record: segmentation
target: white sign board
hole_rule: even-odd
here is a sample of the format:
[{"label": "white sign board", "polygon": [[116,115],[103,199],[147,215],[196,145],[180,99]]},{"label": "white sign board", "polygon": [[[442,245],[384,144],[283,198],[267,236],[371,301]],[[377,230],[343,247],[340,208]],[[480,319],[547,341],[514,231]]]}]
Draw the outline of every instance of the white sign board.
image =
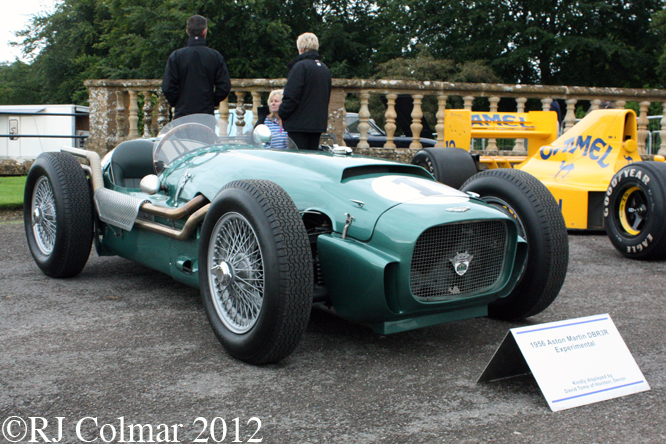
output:
[{"label": "white sign board", "polygon": [[614,324],[608,314],[594,316],[512,329],[503,342],[481,377],[480,382],[532,372],[551,409],[557,411],[649,390],[649,386]]}]

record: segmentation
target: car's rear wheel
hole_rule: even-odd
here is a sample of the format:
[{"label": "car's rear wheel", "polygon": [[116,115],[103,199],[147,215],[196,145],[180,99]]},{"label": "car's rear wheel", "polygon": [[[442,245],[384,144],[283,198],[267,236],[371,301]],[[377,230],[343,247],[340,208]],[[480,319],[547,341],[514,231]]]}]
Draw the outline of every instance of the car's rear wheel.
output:
[{"label": "car's rear wheel", "polygon": [[533,176],[523,171],[511,169],[494,169],[481,172],[470,179],[461,187],[461,191],[470,191],[478,194],[485,201],[516,220],[520,233],[528,242],[528,256],[519,282],[509,296],[489,304],[489,316],[507,320],[521,319],[537,314],[549,306],[558,294],[565,279],[568,263],[568,239],[564,220],[558,205],[549,190]]},{"label": "car's rear wheel", "polygon": [[625,256],[633,259],[656,260],[666,257],[666,188],[666,163],[658,162],[641,162],[628,165],[619,170],[612,179],[607,190],[604,205],[605,228],[611,242],[617,250]]},{"label": "car's rear wheel", "polygon": [[78,161],[70,153],[48,152],[40,155],[31,168],[27,177],[24,195],[24,225],[29,249],[37,265],[46,275],[56,278],[63,278],[76,276],[83,270],[90,254],[93,235],[93,215],[91,189],[85,174]]},{"label": "car's rear wheel", "polygon": [[303,222],[295,205],[287,193],[274,182],[260,180],[233,181],[221,191],[211,205],[202,228],[199,252],[200,285],[204,307],[215,335],[231,355],[248,363],[261,364],[277,362],[291,354],[299,342],[308,323],[313,297],[313,267],[310,247]]},{"label": "car's rear wheel", "polygon": [[457,189],[468,179],[477,173],[476,163],[468,151],[460,148],[424,148],[417,152],[412,160],[411,164],[421,166],[431,173],[437,181]]}]

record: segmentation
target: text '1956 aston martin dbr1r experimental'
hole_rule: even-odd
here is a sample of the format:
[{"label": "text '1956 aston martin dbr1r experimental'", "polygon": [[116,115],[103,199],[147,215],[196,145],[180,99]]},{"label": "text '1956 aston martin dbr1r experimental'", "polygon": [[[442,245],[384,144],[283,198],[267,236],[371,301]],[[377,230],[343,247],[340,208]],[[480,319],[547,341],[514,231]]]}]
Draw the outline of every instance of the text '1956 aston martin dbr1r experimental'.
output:
[{"label": "text '1956 aston martin dbr1r experimental'", "polygon": [[[233,357],[254,364],[277,362],[293,352],[305,331],[314,302],[323,305],[344,319],[369,325],[381,335],[486,315],[511,321],[539,313],[551,304],[562,286],[568,263],[568,242],[563,218],[553,197],[541,183],[525,172],[514,170],[486,171],[473,176],[459,191],[437,182],[423,167],[351,155],[347,147],[324,147],[320,152],[264,149],[271,136],[268,128],[260,124],[251,137],[218,137],[214,117],[197,115],[181,118],[166,126],[157,138],[124,141],[101,160],[96,153],[72,148],[41,154],[30,170],[25,189],[24,219],[28,243],[36,264],[47,275],[55,278],[76,276],[85,268],[93,241],[98,255],[117,255],[159,271],[200,290],[206,313],[214,334]],[[502,189],[486,199],[485,192]]]}]

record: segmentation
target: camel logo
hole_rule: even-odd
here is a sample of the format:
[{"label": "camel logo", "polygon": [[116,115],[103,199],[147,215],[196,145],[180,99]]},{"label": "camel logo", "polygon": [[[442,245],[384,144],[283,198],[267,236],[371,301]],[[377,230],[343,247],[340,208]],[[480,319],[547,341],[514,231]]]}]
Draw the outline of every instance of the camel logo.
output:
[{"label": "camel logo", "polygon": [[453,264],[453,266],[455,271],[458,275],[462,276],[468,271],[470,263],[473,259],[473,255],[471,255],[467,252],[462,253],[457,253],[456,256],[448,260]]}]

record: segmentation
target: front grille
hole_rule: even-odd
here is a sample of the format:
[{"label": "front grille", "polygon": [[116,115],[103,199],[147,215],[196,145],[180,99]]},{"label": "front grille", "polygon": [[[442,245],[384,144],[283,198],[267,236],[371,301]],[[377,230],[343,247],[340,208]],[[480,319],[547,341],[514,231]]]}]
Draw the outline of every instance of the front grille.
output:
[{"label": "front grille", "polygon": [[[482,221],[436,226],[423,232],[416,243],[412,259],[410,274],[410,289],[415,298],[424,301],[431,301],[457,299],[480,292],[491,286],[500,278],[506,253],[508,232],[505,223],[498,221]],[[457,274],[453,265],[457,258],[460,271],[467,270],[461,275]],[[469,264],[465,268],[464,259],[469,259]]]}]

